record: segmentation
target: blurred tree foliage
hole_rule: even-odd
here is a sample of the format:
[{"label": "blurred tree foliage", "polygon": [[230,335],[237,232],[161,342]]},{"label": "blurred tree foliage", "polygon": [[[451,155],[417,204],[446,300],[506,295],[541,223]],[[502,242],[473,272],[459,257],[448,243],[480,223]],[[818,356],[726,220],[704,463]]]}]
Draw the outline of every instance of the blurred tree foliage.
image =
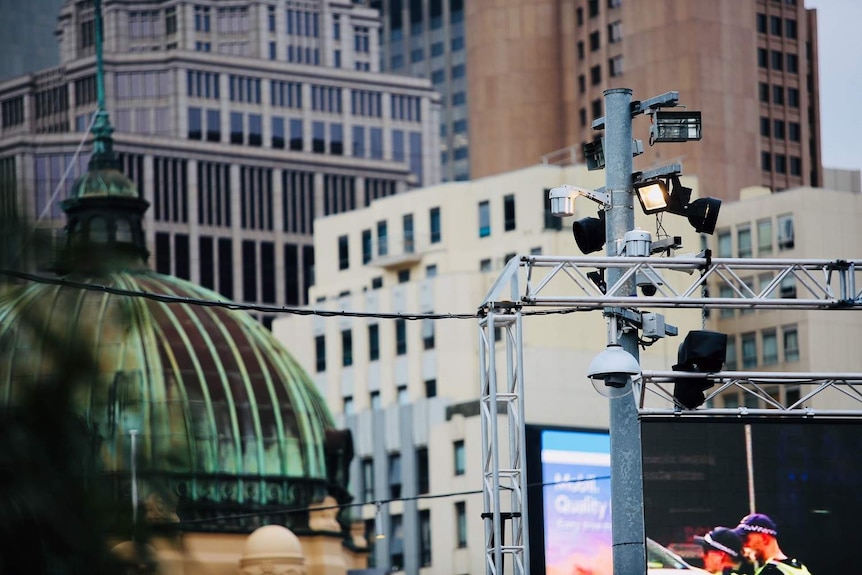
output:
[{"label": "blurred tree foliage", "polygon": [[[128,517],[129,511],[111,496],[100,492],[98,480],[98,438],[89,430],[83,417],[74,410],[73,399],[76,389],[90,384],[96,371],[92,343],[65,330],[61,334],[52,328],[40,306],[29,306],[17,318],[19,333],[38,343],[54,365],[49,371],[55,375],[25,380],[10,403],[0,406],[0,574],[54,575],[128,573],[127,569],[110,552],[110,531],[117,527],[117,517]],[[54,261],[55,247],[50,236],[15,215],[0,214],[0,305],[6,305],[28,286],[7,272],[46,269]],[[0,352],[14,343],[0,338]],[[128,538],[132,526],[127,523],[123,539]]]}]

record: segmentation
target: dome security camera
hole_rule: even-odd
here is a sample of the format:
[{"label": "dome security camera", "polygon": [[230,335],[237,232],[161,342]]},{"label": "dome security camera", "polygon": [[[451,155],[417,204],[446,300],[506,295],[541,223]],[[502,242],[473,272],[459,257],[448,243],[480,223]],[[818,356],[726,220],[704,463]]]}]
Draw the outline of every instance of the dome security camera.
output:
[{"label": "dome security camera", "polygon": [[633,355],[626,351],[618,344],[610,344],[592,360],[588,368],[587,374],[590,379],[598,379],[603,380],[606,386],[618,388],[624,387],[632,377],[641,373],[640,365]]}]

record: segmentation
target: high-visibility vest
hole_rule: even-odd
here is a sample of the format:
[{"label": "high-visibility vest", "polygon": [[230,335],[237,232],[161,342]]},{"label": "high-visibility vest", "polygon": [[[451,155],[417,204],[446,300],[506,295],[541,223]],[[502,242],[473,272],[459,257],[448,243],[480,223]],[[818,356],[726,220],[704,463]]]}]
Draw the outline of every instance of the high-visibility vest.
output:
[{"label": "high-visibility vest", "polygon": [[776,560],[771,559],[757,570],[756,575],[811,575],[807,567],[796,559]]}]

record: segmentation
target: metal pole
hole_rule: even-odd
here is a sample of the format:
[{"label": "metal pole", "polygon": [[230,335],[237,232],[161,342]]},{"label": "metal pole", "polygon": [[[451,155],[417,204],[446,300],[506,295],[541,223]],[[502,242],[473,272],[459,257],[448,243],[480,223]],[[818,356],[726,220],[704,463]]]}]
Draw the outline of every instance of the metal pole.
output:
[{"label": "metal pole", "polygon": [[[636,399],[632,393],[610,398],[611,497],[612,513],[613,571],[616,575],[646,575],[646,567],[642,470],[641,436]],[[606,252],[608,256],[617,256],[621,249],[625,233],[634,229],[634,218],[632,186],[632,144],[631,89],[619,88],[605,90],[605,138],[606,190],[610,195],[611,205],[606,214]],[[629,331],[621,333],[618,341],[626,351],[638,359],[637,334]],[[623,274],[621,269],[609,268],[607,283],[611,286]],[[626,295],[636,295],[636,285],[632,280]],[[608,321],[617,321],[617,317],[611,316]],[[631,390],[631,381],[625,385]]]}]

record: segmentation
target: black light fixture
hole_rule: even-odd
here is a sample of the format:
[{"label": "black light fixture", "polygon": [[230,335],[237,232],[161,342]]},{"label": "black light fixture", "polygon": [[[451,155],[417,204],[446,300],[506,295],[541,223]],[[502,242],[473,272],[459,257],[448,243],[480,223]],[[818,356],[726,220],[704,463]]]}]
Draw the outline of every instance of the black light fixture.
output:
[{"label": "black light fixture", "polygon": [[678,176],[674,175],[670,179],[671,186],[666,211],[673,214],[684,216],[698,233],[713,234],[716,226],[721,204],[719,199],[708,197],[689,201],[693,190],[682,185]]},{"label": "black light fixture", "polygon": [[648,215],[668,210],[670,201],[670,197],[667,184],[663,181],[658,179],[634,184],[634,188],[642,207],[644,213]]},{"label": "black light fixture", "polygon": [[688,333],[685,339],[678,349],[678,363],[671,368],[676,371],[702,373],[704,377],[677,377],[674,383],[673,398],[682,406],[688,409],[694,409],[702,405],[705,400],[704,391],[713,385],[706,377],[706,374],[720,371],[726,359],[727,347],[727,335],[722,333],[703,330],[697,330]]},{"label": "black light fixture", "polygon": [[592,171],[601,169],[605,167],[604,146],[604,137],[599,137],[590,142],[583,143],[583,153],[587,166],[588,170]]},{"label": "black light fixture", "polygon": [[605,243],[606,239],[605,216],[604,210],[600,210],[597,218],[589,217],[574,221],[572,226],[574,238],[578,247],[583,254],[589,254],[601,250]]},{"label": "black light fixture", "polygon": [[702,116],[700,111],[668,111],[659,109],[651,114],[650,145],[661,142],[684,142],[692,140],[700,140],[702,136]]}]

